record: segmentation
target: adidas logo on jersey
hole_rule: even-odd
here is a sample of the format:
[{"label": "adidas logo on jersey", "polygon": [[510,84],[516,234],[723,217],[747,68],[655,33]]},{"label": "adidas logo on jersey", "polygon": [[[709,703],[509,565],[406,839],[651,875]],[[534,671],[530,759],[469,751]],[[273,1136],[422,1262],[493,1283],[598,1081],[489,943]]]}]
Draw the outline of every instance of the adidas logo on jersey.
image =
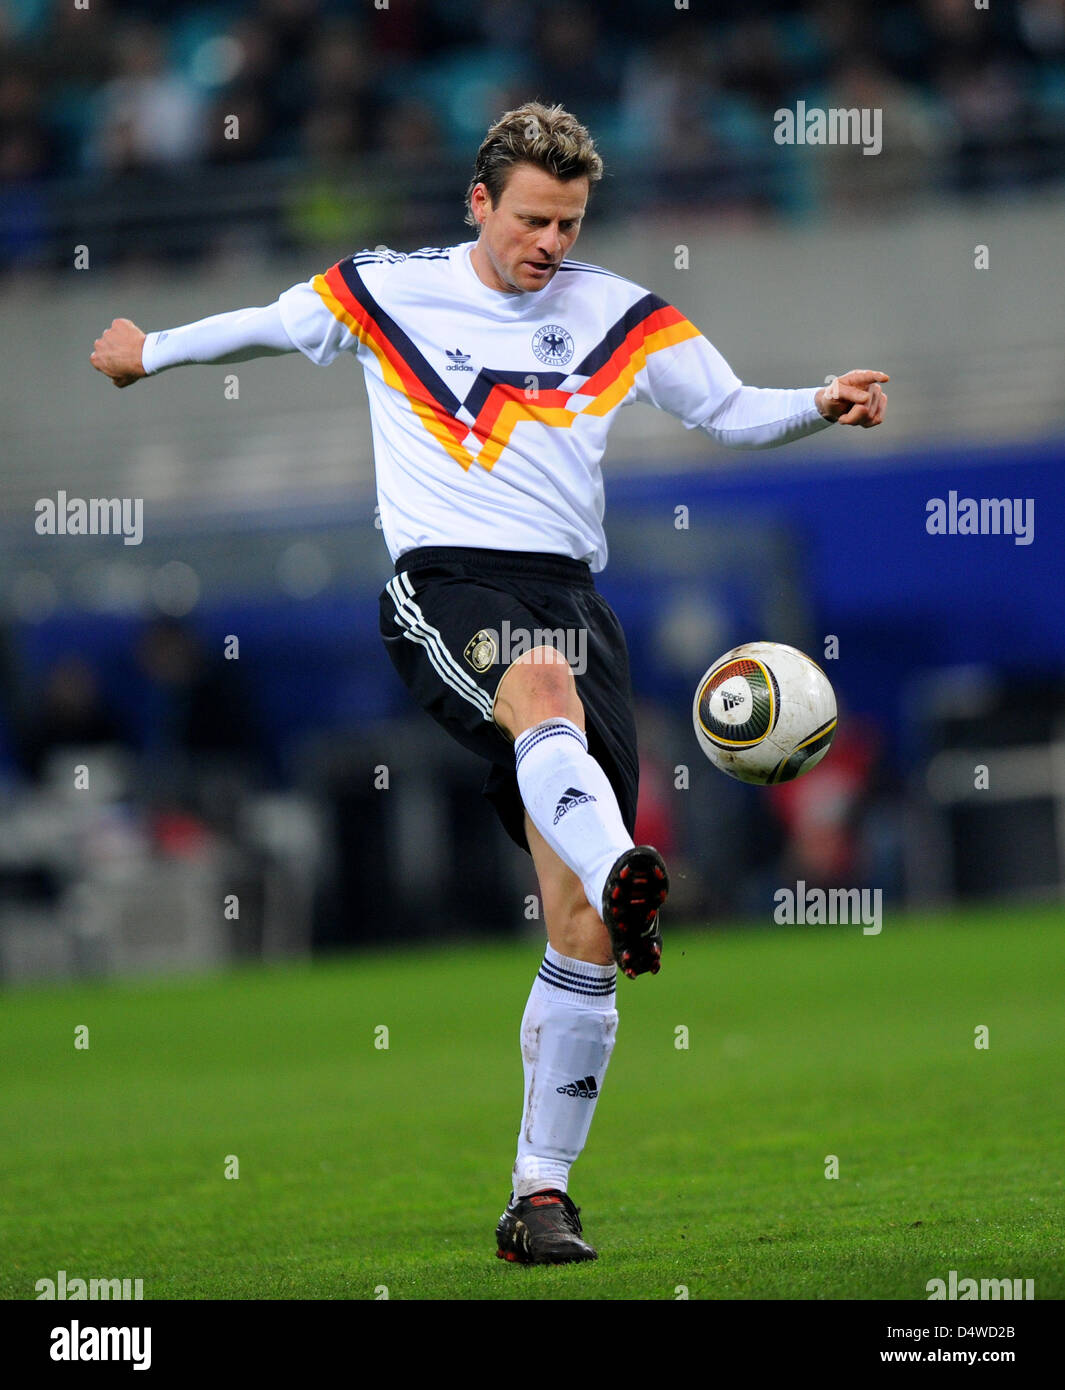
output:
[{"label": "adidas logo on jersey", "polygon": [[445,349],[447,355],[451,360],[446,369],[448,371],[467,371],[472,373],[475,370],[469,364],[471,355],[463,353],[459,348],[453,351],[449,349]]},{"label": "adidas logo on jersey", "polygon": [[569,787],[560,799],[557,805],[554,817],[553,824],[557,825],[562,817],[571,809],[581,804],[598,801],[594,795]]},{"label": "adidas logo on jersey", "polygon": [[556,1087],[556,1093],[582,1099],[595,1099],[599,1093],[595,1076],[588,1076],[582,1080],[569,1083],[568,1085]]}]

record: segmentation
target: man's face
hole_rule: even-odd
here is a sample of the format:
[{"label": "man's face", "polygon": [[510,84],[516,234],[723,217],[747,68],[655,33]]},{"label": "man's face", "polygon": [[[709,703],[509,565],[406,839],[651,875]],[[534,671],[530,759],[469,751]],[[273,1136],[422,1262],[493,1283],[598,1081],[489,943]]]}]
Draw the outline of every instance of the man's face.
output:
[{"label": "man's face", "polygon": [[492,289],[508,293],[536,291],[548,284],[577,238],[589,193],[589,181],[585,175],[565,182],[533,164],[519,163],[512,168],[497,203],[493,205],[484,184],[477,184],[471,196],[471,207],[480,227],[480,237],[471,257],[479,278]]}]

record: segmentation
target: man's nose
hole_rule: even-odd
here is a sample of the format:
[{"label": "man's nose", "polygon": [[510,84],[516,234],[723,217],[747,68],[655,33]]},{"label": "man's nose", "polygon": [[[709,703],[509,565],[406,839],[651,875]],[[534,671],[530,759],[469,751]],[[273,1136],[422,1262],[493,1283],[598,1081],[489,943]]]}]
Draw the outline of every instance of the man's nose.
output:
[{"label": "man's nose", "polygon": [[554,261],[560,259],[563,248],[562,237],[557,225],[556,224],[544,229],[540,241],[540,249],[547,259]]}]

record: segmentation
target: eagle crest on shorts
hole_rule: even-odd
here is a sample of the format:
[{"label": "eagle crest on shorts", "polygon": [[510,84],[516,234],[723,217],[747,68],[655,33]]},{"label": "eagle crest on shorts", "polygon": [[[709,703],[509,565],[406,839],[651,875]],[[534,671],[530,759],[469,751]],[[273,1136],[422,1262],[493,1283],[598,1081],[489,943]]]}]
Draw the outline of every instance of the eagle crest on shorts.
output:
[{"label": "eagle crest on shorts", "polygon": [[464,651],[464,657],[476,672],[483,673],[492,665],[496,658],[497,650],[494,636],[486,630],[479,630],[467,645]]}]

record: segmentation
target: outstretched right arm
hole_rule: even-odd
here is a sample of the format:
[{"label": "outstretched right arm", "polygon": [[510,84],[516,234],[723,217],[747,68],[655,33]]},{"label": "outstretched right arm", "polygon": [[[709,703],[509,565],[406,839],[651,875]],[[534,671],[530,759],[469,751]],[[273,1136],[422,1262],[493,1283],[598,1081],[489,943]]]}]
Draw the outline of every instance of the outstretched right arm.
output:
[{"label": "outstretched right arm", "polygon": [[230,363],[297,351],[298,347],[286,330],[278,302],[265,307],[244,309],[217,315],[177,328],[146,334],[128,319],[116,319],[95,343],[89,362],[120,388],[133,384],[144,377],[175,366],[196,363]]},{"label": "outstretched right arm", "polygon": [[89,361],[120,388],[172,367],[189,364],[233,363],[298,351],[315,365],[328,365],[348,351],[359,352],[365,339],[367,315],[361,296],[363,270],[374,267],[379,278],[404,258],[365,250],[338,263],[328,271],[287,289],[274,304],[219,314],[187,325],[146,334],[128,319],[116,319],[95,344]]}]

